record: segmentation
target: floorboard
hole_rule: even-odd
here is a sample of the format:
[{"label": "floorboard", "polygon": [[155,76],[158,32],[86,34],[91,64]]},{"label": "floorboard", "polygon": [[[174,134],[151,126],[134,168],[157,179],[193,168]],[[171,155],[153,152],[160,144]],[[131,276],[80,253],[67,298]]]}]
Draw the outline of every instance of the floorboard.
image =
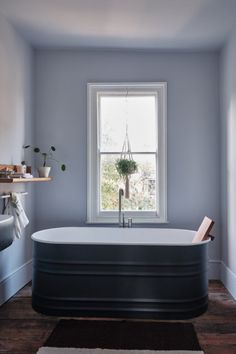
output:
[{"label": "floorboard", "polygon": [[[6,303],[0,307],[0,354],[35,354],[40,346],[42,346],[44,342],[51,332],[60,318],[56,317],[42,315],[34,311],[31,306],[31,285],[29,284]],[[220,281],[211,281],[209,284],[209,307],[207,312],[203,315],[191,320],[196,329],[200,344],[206,354],[236,354],[236,303],[224,287]]]}]

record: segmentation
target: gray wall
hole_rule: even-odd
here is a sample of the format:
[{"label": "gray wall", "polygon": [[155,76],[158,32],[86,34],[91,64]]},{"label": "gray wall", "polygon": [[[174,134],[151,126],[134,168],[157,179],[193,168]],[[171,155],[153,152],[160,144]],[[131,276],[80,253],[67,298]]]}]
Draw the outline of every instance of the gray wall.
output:
[{"label": "gray wall", "polygon": [[57,157],[68,164],[68,171],[64,174],[59,172],[57,166],[53,167],[54,182],[36,186],[36,221],[38,229],[57,226],[76,225],[86,222],[86,121],[87,117],[86,100],[86,82],[168,81],[168,215],[169,223],[166,227],[175,227],[196,229],[206,214],[217,222],[213,231],[217,238],[210,248],[210,258],[220,260],[219,234],[220,224],[220,162],[219,71],[218,54],[213,52],[193,53],[153,53],[131,52],[38,50],[36,54],[35,101],[35,120],[36,142],[41,148],[54,144],[58,148]]},{"label": "gray wall", "polygon": [[[33,131],[32,118],[32,60],[33,54],[30,48],[26,44],[18,35],[13,28],[4,18],[0,17],[0,101],[0,164],[20,164],[23,158],[23,143],[31,141]],[[30,186],[20,185],[16,186],[0,184],[0,193],[12,191],[23,191],[27,190],[29,194],[25,199],[24,203],[27,215],[30,220],[30,224],[27,228],[25,234],[21,239],[15,241],[11,246],[0,253],[0,304],[6,300],[22,287],[26,283],[30,280],[31,274],[31,246],[30,235],[32,231],[33,223],[33,191]],[[0,199],[0,207],[2,210],[2,202]]]},{"label": "gray wall", "polygon": [[235,62],[236,64],[236,27],[222,53],[221,58],[221,95],[222,99],[221,111],[222,121],[221,119],[222,145],[222,222],[222,279],[236,299],[236,238],[235,236],[236,224],[236,156],[236,79]]}]

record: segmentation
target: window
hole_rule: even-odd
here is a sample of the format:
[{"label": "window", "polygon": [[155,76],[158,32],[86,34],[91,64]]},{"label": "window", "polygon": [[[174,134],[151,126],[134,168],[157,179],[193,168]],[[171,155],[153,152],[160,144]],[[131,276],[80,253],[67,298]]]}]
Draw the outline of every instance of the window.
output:
[{"label": "window", "polygon": [[116,161],[120,158],[125,137],[127,132],[131,148],[132,157],[138,166],[138,171],[130,176],[130,199],[123,198],[122,207],[127,216],[132,217],[135,222],[166,222],[166,100],[167,83],[160,83],[130,83],[108,84],[88,84],[88,185],[87,216],[88,222],[118,222],[118,194],[119,188],[125,188],[124,180],[119,175],[116,169]]}]

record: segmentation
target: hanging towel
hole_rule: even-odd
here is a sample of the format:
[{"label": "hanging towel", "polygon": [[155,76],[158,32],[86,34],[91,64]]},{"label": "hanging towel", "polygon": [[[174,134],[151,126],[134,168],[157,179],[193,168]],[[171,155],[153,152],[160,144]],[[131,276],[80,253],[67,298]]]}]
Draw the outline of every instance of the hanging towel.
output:
[{"label": "hanging towel", "polygon": [[21,237],[25,227],[28,225],[29,221],[26,215],[21,202],[19,193],[12,192],[10,195],[11,195],[10,199],[10,203],[8,203],[7,213],[11,213],[14,217],[14,227],[15,235],[18,239],[19,238]]}]

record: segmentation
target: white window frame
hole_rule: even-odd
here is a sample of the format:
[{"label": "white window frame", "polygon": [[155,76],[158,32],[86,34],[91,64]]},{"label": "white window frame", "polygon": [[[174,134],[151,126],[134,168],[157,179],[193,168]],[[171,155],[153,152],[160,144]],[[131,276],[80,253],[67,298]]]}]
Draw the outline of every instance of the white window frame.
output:
[{"label": "white window frame", "polygon": [[[102,92],[114,91],[121,92],[133,90],[143,92],[155,92],[158,99],[157,125],[158,135],[158,141],[157,152],[158,156],[157,173],[157,193],[159,193],[159,212],[147,211],[133,212],[129,211],[125,212],[126,216],[132,217],[133,221],[137,223],[167,223],[167,82],[155,82],[153,83],[88,83],[87,86],[87,223],[118,223],[118,211],[100,211],[100,199],[99,162],[100,158],[98,148],[98,95]],[[118,199],[118,190],[117,197]]]}]

